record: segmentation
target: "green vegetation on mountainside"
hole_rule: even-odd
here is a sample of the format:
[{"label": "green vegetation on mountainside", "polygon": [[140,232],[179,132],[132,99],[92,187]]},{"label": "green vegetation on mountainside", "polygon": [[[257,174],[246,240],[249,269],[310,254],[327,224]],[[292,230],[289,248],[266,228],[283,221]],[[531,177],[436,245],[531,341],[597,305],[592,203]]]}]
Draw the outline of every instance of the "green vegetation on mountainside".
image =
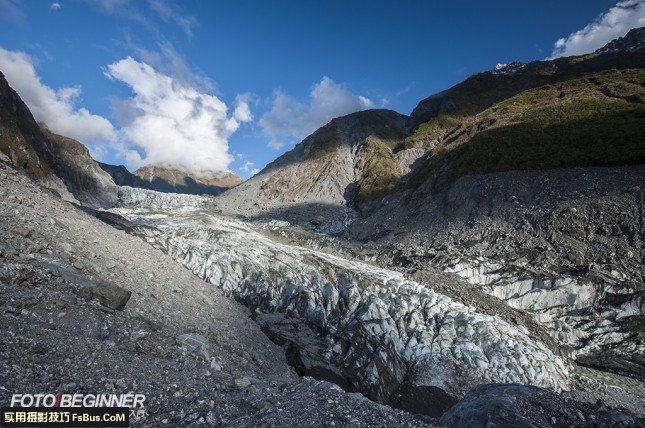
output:
[{"label": "green vegetation on mountainside", "polygon": [[402,146],[406,133],[405,128],[387,120],[377,114],[371,114],[365,111],[363,115],[369,114],[371,135],[366,138],[361,150],[361,163],[358,168],[362,171],[357,183],[356,203],[359,208],[371,200],[379,199],[391,190],[401,178],[398,172],[398,164],[397,153]]},{"label": "green vegetation on mountainside", "polygon": [[[636,164],[645,162],[645,69],[629,69],[619,71],[608,71],[525,91],[496,104],[473,117],[466,118],[443,134],[440,142],[422,164],[411,176],[411,184],[418,184],[435,175],[453,179],[463,175],[516,170]],[[420,132],[434,125],[419,128]]]},{"label": "green vegetation on mountainside", "polygon": [[319,181],[324,181],[338,173],[339,155],[339,147],[343,144],[360,144],[358,175],[356,184],[356,203],[360,205],[365,202],[386,194],[399,179],[397,153],[406,137],[405,118],[397,113],[374,110],[360,112],[341,118],[335,119],[306,138],[296,149],[279,160],[280,165],[296,164],[300,168],[307,171],[307,176],[303,179],[296,179],[288,168],[278,171],[263,183],[262,188],[266,195],[277,197],[283,193],[285,189],[289,189],[289,194],[299,195],[306,194],[310,189],[320,186]]},{"label": "green vegetation on mountainside", "polygon": [[378,199],[388,193],[393,186],[399,181],[400,177],[397,171],[397,163],[395,151],[401,140],[393,138],[388,139],[384,139],[373,137],[368,137],[363,147],[362,174],[358,182],[356,198],[356,203],[359,207],[371,200]]},{"label": "green vegetation on mountainside", "polygon": [[407,145],[425,146],[454,127],[455,123],[476,115],[502,101],[525,91],[545,85],[555,85],[562,82],[611,70],[636,69],[645,67],[645,54],[642,50],[602,53],[594,53],[578,56],[558,58],[554,60],[530,62],[515,72],[507,73],[478,73],[447,90],[422,100],[412,113],[410,119],[410,126],[413,133],[406,141]]}]

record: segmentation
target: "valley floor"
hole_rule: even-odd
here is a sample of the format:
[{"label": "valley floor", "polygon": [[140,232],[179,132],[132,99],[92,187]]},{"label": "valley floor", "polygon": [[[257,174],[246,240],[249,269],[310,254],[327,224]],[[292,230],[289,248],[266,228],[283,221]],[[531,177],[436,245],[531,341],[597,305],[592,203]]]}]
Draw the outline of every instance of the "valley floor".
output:
[{"label": "valley floor", "polygon": [[[145,214],[122,211],[136,228],[128,233],[108,225],[35,184],[31,179],[6,164],[0,164],[0,403],[6,406],[14,393],[68,392],[88,393],[133,392],[146,394],[146,414],[135,417],[136,426],[483,426],[488,423],[547,426],[638,426],[642,423],[645,394],[642,381],[578,367],[536,339],[534,333],[510,323],[501,332],[529,349],[556,359],[541,363],[556,389],[574,389],[561,395],[545,389],[503,385],[475,389],[441,418],[413,414],[366,399],[362,394],[344,392],[335,384],[298,375],[291,366],[284,349],[269,339],[253,319],[280,307],[305,314],[314,300],[288,301],[288,294],[272,294],[278,304],[260,301],[267,289],[298,278],[285,267],[310,273],[307,284],[313,284],[325,269],[336,269],[337,283],[344,274],[369,287],[381,287],[376,277],[389,286],[412,287],[410,280],[395,272],[365,267],[361,262],[289,244],[293,237],[279,237],[280,232],[221,218],[226,228],[208,232],[224,246],[208,249],[206,264],[198,240],[181,241],[167,213],[183,214],[167,206]],[[328,325],[323,338],[337,340],[316,345],[342,350],[340,355],[360,364],[372,353],[351,354],[330,327],[340,324]],[[271,273],[274,284],[258,281],[252,286],[243,280],[251,269],[258,279],[271,270],[257,260],[272,256],[278,268]],[[464,305],[427,289],[436,306],[459,317]],[[468,309],[464,321],[485,329],[489,319],[503,325],[505,319]],[[132,292],[123,310],[107,308],[105,296],[114,297],[114,288]],[[282,331],[272,331],[272,339],[306,357],[306,349],[297,349],[297,340]],[[565,388],[549,364],[560,357],[570,373]],[[363,314],[359,298],[355,312],[340,314],[331,309],[323,310],[325,323],[356,313]],[[460,342],[450,335],[440,344],[455,353]],[[437,329],[452,327],[452,319],[438,313]],[[183,334],[197,334],[201,347],[182,342]],[[383,377],[367,383],[364,370],[354,373],[367,385],[386,381]],[[233,255],[248,257],[248,266],[236,266]],[[421,352],[422,348],[406,340],[406,350]],[[269,248],[274,254],[253,253],[253,248]],[[223,264],[237,268],[214,275]],[[400,304],[396,294],[389,297],[391,305]],[[231,242],[228,238],[237,237],[251,242]],[[407,353],[396,353],[405,363]],[[375,344],[370,335],[363,344]],[[529,371],[517,369],[518,376]]]},{"label": "valley floor", "polygon": [[[134,424],[142,426],[322,426],[355,422],[360,426],[422,426],[426,424],[401,411],[376,404],[359,395],[342,393],[335,385],[297,376],[287,364],[283,350],[271,342],[251,319],[245,308],[140,239],[113,228],[57,197],[11,167],[1,164],[0,174],[0,403],[9,405],[12,394],[43,393],[120,393],[133,392],[146,394],[147,414]],[[107,282],[130,291],[132,295],[123,310],[114,310],[87,298],[83,290],[101,286]],[[207,349],[192,349],[179,346],[176,338],[185,333],[200,333],[208,342]]]}]

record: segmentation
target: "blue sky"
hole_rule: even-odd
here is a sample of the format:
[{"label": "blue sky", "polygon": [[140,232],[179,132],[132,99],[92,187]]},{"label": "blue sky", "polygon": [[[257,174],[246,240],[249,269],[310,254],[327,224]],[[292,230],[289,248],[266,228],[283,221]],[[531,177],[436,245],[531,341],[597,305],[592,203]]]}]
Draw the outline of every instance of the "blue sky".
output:
[{"label": "blue sky", "polygon": [[643,0],[611,1],[499,1],[495,2],[383,1],[247,1],[93,0],[23,1],[0,0],[0,69],[39,119],[45,121],[55,132],[65,133],[84,142],[101,161],[126,165],[131,169],[146,163],[172,163],[197,172],[228,168],[246,177],[295,145],[300,139],[335,116],[366,108],[389,108],[408,115],[421,99],[447,88],[475,72],[487,70],[501,62],[526,61],[593,50],[636,24],[643,25]]}]

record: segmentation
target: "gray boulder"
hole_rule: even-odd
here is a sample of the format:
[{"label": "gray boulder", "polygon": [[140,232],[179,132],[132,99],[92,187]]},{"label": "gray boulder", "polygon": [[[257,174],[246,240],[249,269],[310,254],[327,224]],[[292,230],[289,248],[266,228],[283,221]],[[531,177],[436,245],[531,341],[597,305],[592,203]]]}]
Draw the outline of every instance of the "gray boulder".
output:
[{"label": "gray boulder", "polygon": [[199,334],[195,333],[187,333],[179,335],[175,339],[176,343],[183,348],[183,349],[199,358],[203,358],[205,360],[210,360],[209,352],[210,348],[210,345],[207,339],[203,336]]},{"label": "gray boulder", "polygon": [[97,283],[91,286],[82,288],[78,293],[81,297],[89,299],[96,299],[103,305],[114,310],[123,310],[131,296],[131,292],[111,283],[104,282],[100,283]]}]

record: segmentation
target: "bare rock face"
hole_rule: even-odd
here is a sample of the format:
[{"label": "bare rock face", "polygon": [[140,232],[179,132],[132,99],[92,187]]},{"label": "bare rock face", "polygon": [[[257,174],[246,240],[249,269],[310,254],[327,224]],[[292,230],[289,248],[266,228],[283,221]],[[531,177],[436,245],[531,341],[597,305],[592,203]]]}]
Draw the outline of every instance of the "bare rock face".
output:
[{"label": "bare rock face", "polygon": [[329,225],[346,222],[353,209],[368,209],[371,203],[393,186],[409,169],[410,164],[420,155],[417,149],[405,150],[404,145],[406,116],[387,110],[369,110],[334,119],[305,139],[292,150],[277,159],[248,181],[227,192],[218,198],[222,210],[243,213],[249,216],[268,214],[291,216],[305,223],[317,215],[325,215],[332,220]]},{"label": "bare rock face", "polygon": [[45,124],[40,124],[41,130],[52,148],[53,155],[50,162],[58,177],[62,179],[72,194],[85,205],[96,207],[108,207],[113,205],[116,201],[117,188],[110,175],[100,168],[98,164],[93,159],[88,149],[81,143],[73,139],[55,134],[49,130]]},{"label": "bare rock face", "polygon": [[49,141],[43,134],[28,108],[15,91],[10,87],[3,74],[0,72],[0,155],[15,165],[25,169],[43,185],[53,190],[66,199],[72,201],[76,201],[51,165],[51,161],[56,155]]}]

